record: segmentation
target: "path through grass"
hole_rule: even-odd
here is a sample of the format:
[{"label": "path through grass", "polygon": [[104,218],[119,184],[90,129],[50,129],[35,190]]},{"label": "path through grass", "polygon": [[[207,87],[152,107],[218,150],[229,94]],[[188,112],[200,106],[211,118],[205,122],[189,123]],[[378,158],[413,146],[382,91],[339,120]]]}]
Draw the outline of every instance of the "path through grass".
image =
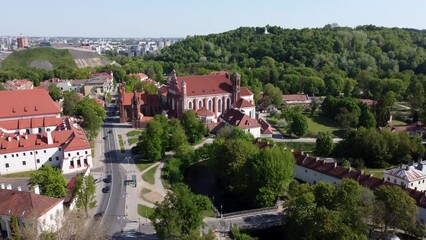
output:
[{"label": "path through grass", "polygon": [[141,217],[148,218],[152,214],[154,210],[151,208],[141,204],[138,204],[138,213]]},{"label": "path through grass", "polygon": [[141,172],[143,171],[154,164],[154,162],[144,159],[137,159],[135,163],[136,163],[136,165]]},{"label": "path through grass", "polygon": [[152,168],[142,175],[142,179],[146,182],[152,184],[156,183],[155,182],[155,177],[154,177],[156,170],[158,167],[158,165]]}]

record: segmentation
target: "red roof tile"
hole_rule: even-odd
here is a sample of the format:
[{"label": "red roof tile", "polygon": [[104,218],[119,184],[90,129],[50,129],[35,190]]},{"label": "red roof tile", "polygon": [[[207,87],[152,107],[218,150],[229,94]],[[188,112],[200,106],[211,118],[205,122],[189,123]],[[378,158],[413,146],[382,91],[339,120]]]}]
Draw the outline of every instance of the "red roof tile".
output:
[{"label": "red roof tile", "polygon": [[14,190],[10,190],[0,189],[0,215],[13,216],[20,218],[38,218],[43,215],[51,209],[59,204],[62,204],[63,199],[59,199],[37,194],[30,192],[26,192]]},{"label": "red roof tile", "polygon": [[238,108],[244,108],[255,107],[252,103],[242,98],[241,97],[238,101],[233,104],[233,107]]},{"label": "red roof tile", "polygon": [[198,116],[209,117],[214,116],[214,113],[207,109],[208,108],[203,107],[199,109],[198,109],[196,113]]},{"label": "red roof tile", "polygon": [[[143,105],[156,106],[160,106],[161,104],[160,100],[157,94],[150,94],[137,92],[136,95],[140,100],[140,104]],[[130,93],[126,92],[125,94],[124,92],[124,98],[123,105],[128,106],[132,105],[132,99],[134,95],[134,93]]]},{"label": "red roof tile", "polygon": [[284,94],[286,95],[282,95],[283,102],[284,101],[305,101],[309,100],[309,98],[307,94]]},{"label": "red roof tile", "polygon": [[46,90],[42,89],[30,89],[32,90],[8,91],[0,91],[0,101],[1,105],[0,110],[0,118],[8,118],[15,117],[32,116],[52,114],[60,114],[60,110],[53,100],[51,98]]},{"label": "red roof tile", "polygon": [[232,93],[232,85],[230,80],[224,75],[195,75],[197,76],[192,76],[178,77],[177,80],[179,88],[184,80],[187,85],[187,96],[197,96],[204,95],[221,94]]},{"label": "red roof tile", "polygon": [[248,96],[255,95],[248,89],[250,88],[245,87],[241,87],[240,90],[240,96]]},{"label": "red roof tile", "polygon": [[230,125],[237,126],[244,129],[260,127],[260,125],[256,120],[251,118],[243,113],[235,109],[228,109],[226,113],[221,115],[220,118],[221,118]]}]

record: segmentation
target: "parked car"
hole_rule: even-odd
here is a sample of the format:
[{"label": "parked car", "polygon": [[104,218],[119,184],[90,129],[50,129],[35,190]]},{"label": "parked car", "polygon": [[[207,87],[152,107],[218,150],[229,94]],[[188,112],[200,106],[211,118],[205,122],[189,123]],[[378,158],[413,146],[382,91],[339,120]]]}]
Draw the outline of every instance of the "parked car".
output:
[{"label": "parked car", "polygon": [[110,191],[110,187],[108,186],[107,186],[103,188],[102,191],[104,193],[108,193]]},{"label": "parked car", "polygon": [[104,212],[99,212],[95,214],[94,217],[95,220],[98,220],[102,218],[104,214]]},{"label": "parked car", "polygon": [[106,183],[111,183],[112,181],[112,176],[110,175],[108,175],[107,178],[106,177],[103,181]]}]

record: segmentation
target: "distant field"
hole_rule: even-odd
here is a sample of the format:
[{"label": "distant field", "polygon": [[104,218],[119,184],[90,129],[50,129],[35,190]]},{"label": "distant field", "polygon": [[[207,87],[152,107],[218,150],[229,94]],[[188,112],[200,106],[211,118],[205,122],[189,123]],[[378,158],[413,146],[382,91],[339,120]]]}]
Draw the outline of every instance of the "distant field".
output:
[{"label": "distant field", "polygon": [[338,137],[342,135],[342,129],[340,125],[336,122],[333,120],[323,116],[315,114],[312,118],[310,115],[304,115],[307,117],[308,123],[308,133],[305,135],[311,137],[315,137],[317,136],[319,132],[329,132]]},{"label": "distant field", "polygon": [[2,69],[12,68],[17,67],[21,67],[25,68],[30,66],[38,68],[45,68],[51,64],[55,68],[64,65],[74,68],[77,67],[74,61],[72,56],[67,49],[61,50],[52,48],[44,47],[39,48],[27,49],[26,50],[16,51],[9,55],[2,63]]}]

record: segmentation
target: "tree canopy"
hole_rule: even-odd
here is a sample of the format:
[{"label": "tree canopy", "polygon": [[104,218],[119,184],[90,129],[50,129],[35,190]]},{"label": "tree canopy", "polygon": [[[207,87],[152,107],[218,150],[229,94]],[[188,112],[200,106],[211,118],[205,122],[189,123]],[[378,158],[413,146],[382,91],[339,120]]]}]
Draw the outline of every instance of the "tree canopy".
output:
[{"label": "tree canopy", "polygon": [[45,164],[40,168],[31,174],[28,185],[32,188],[38,186],[41,194],[56,198],[61,198],[65,196],[66,192],[66,186],[67,182],[60,169],[53,168],[50,164]]}]

